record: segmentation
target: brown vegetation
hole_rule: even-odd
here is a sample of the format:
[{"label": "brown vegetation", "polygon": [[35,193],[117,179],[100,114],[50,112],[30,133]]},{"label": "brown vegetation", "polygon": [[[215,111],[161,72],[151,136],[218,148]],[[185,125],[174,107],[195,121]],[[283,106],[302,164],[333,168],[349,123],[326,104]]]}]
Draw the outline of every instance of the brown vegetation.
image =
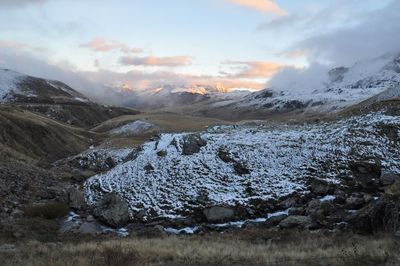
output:
[{"label": "brown vegetation", "polygon": [[75,242],[41,244],[37,242],[31,242],[17,247],[17,251],[5,253],[0,253],[0,258],[4,265],[142,265],[395,265],[400,263],[399,244],[396,240],[386,235],[364,236],[349,234],[327,235],[296,231],[278,232],[254,228],[238,232],[221,234],[217,233],[200,236],[167,236],[155,238],[144,238],[132,237],[124,239],[96,240]]}]

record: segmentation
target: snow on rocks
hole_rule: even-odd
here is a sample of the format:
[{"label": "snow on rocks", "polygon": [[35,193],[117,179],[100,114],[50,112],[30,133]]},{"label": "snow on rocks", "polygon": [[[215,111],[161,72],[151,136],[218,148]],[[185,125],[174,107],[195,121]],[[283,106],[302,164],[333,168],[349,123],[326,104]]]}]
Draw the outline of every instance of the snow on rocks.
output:
[{"label": "snow on rocks", "polygon": [[6,101],[9,96],[10,93],[14,91],[18,90],[17,85],[25,76],[16,72],[10,70],[4,69],[0,69],[0,103]]},{"label": "snow on rocks", "polygon": [[144,121],[138,120],[133,122],[132,122],[117,128],[111,130],[111,133],[117,135],[136,135],[146,133],[155,130],[155,126],[152,124]]},{"label": "snow on rocks", "polygon": [[[128,202],[130,214],[133,218],[137,213],[145,211],[144,217],[150,218],[162,216],[181,215],[190,215],[194,209],[210,206],[227,206],[250,205],[255,201],[276,200],[294,193],[308,193],[308,182],[318,178],[326,182],[338,184],[344,179],[353,177],[349,166],[350,162],[372,157],[381,160],[382,170],[400,173],[400,153],[397,144],[381,131],[381,126],[390,125],[398,129],[400,125],[400,118],[377,113],[334,122],[305,125],[250,125],[216,126],[199,135],[208,143],[200,148],[200,152],[189,155],[182,155],[183,139],[189,134],[162,134],[159,139],[144,144],[135,159],[119,165],[107,172],[90,178],[85,184],[85,192],[88,203],[93,204],[102,199],[105,194],[115,192]],[[217,154],[221,148],[229,154],[230,160],[222,160]],[[235,168],[237,161],[249,171],[244,174],[238,173]]]},{"label": "snow on rocks", "polygon": [[[250,95],[237,103],[238,107],[250,107],[258,109],[271,109],[277,111],[281,111],[297,109],[303,109],[307,111],[320,113],[338,110],[351,105],[356,104],[376,95],[383,93],[378,99],[382,100],[392,97],[399,97],[399,92],[396,88],[400,86],[399,60],[400,55],[389,54],[380,57],[359,62],[350,67],[338,67],[329,71],[325,67],[319,66],[315,66],[305,70],[291,70],[284,71],[274,77],[269,84],[270,88]],[[391,88],[395,88],[388,92],[382,93]]]}]

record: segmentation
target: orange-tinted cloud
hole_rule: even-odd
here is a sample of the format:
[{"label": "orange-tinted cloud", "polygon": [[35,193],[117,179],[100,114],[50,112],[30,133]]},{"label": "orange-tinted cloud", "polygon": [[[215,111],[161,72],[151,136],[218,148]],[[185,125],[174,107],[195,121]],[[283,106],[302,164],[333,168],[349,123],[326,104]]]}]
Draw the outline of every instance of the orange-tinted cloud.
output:
[{"label": "orange-tinted cloud", "polygon": [[139,48],[134,48],[130,47],[127,45],[117,41],[111,40],[106,40],[100,37],[97,37],[86,43],[79,46],[84,47],[96,52],[107,52],[115,50],[119,50],[123,53],[138,53],[143,52],[143,49]]},{"label": "orange-tinted cloud", "polygon": [[142,57],[128,56],[124,56],[119,59],[120,64],[124,65],[143,66],[163,66],[174,67],[190,65],[192,61],[193,58],[189,56],[178,56],[164,57],[150,56]]},{"label": "orange-tinted cloud", "polygon": [[226,0],[228,1],[235,4],[242,6],[260,11],[266,13],[270,13],[275,14],[280,16],[284,16],[288,13],[283,9],[273,0]]},{"label": "orange-tinted cloud", "polygon": [[246,78],[250,79],[259,78],[269,78],[276,74],[280,70],[286,66],[281,64],[273,62],[263,61],[225,61],[224,64],[239,66],[240,70],[237,73],[229,75],[230,77],[239,78]]}]

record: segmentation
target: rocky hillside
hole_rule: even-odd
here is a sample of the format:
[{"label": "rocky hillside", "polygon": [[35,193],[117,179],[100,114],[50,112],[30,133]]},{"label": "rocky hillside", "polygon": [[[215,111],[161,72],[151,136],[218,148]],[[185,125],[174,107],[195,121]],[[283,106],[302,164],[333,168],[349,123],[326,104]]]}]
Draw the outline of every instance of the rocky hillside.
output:
[{"label": "rocky hillside", "polygon": [[11,70],[4,69],[0,69],[0,104],[6,104],[16,106],[31,111],[39,113],[66,124],[82,127],[90,127],[107,120],[121,115],[134,114],[139,113],[132,109],[108,106],[101,105],[93,102],[80,93],[71,88],[67,85],[61,82],[33,77],[21,74]]},{"label": "rocky hillside", "polygon": [[[328,122],[306,125],[266,124],[258,123],[229,126],[215,126],[202,133],[163,134],[157,139],[144,144],[133,159],[117,166],[108,172],[94,176],[85,183],[85,192],[88,203],[95,206],[109,199],[110,195],[117,195],[119,202],[126,202],[128,211],[132,220],[136,220],[189,218],[199,222],[206,217],[210,221],[265,217],[270,213],[285,210],[296,205],[292,202],[306,202],[319,196],[327,196],[326,201],[331,201],[338,197],[328,193],[351,191],[345,198],[358,191],[373,191],[371,197],[378,196],[376,189],[380,186],[380,177],[385,174],[394,175],[400,174],[400,155],[399,151],[400,131],[400,121],[398,116],[392,116],[381,113],[376,113],[333,122]],[[349,204],[338,207],[343,213],[350,213],[364,205],[364,202],[356,206]],[[222,219],[214,219],[204,211],[213,206],[225,206],[220,210],[211,209],[211,213],[222,213]],[[320,192],[316,192],[315,184],[321,184]]]}]

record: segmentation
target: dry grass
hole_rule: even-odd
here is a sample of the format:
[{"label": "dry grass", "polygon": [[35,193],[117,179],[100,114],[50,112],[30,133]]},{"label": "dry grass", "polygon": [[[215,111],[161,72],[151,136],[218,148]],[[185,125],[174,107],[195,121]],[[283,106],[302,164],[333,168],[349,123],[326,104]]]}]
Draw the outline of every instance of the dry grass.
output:
[{"label": "dry grass", "polygon": [[21,247],[17,253],[0,254],[1,261],[6,265],[128,265],[383,265],[396,265],[400,264],[399,244],[393,239],[384,235],[369,236],[347,235],[326,236],[313,234],[307,232],[271,233],[262,232],[258,229],[254,231],[246,231],[235,234],[214,234],[201,236],[183,237],[172,236],[148,239],[138,238],[116,239],[73,243],[45,244],[29,243]]}]

